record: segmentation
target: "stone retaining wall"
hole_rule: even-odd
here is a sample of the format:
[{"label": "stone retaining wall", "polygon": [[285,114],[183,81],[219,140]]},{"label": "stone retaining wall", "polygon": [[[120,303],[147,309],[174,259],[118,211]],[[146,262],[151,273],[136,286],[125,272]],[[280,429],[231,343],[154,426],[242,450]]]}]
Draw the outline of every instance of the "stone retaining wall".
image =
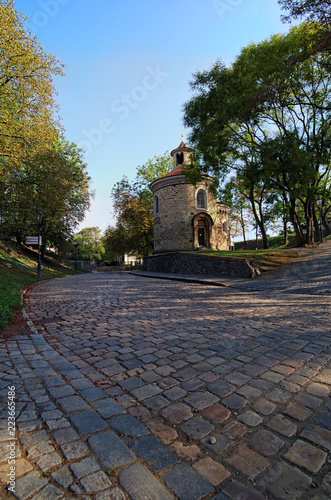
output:
[{"label": "stone retaining wall", "polygon": [[260,274],[259,270],[247,259],[242,258],[222,257],[207,255],[202,255],[180,252],[176,253],[155,255],[144,259],[143,266],[143,271],[193,275],[205,275],[233,277],[253,278]]},{"label": "stone retaining wall", "polygon": [[[97,264],[95,261],[91,261],[77,260],[76,263],[77,269],[80,269],[88,272],[92,272],[97,270]],[[66,263],[74,268],[75,268],[75,261],[71,260],[70,261],[66,261]]]}]

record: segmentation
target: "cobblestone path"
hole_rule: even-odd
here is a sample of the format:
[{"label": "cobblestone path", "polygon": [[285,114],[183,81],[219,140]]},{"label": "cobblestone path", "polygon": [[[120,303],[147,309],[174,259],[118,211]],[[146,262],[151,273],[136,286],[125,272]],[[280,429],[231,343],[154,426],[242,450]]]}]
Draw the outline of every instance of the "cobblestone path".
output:
[{"label": "cobblestone path", "polygon": [[[65,278],[39,284],[26,295],[25,307],[37,330],[24,332],[1,345],[0,387],[1,391],[0,468],[1,491],[0,498],[30,500],[82,498],[101,500],[143,499],[158,500],[177,498],[181,500],[215,499],[220,500],[304,499],[325,500],[331,498],[331,389],[330,262],[331,246],[329,242],[299,262],[258,279],[223,287],[150,279],[125,273],[97,273]],[[7,491],[10,454],[7,401],[8,387],[15,386],[17,415],[16,482],[14,495]]]}]

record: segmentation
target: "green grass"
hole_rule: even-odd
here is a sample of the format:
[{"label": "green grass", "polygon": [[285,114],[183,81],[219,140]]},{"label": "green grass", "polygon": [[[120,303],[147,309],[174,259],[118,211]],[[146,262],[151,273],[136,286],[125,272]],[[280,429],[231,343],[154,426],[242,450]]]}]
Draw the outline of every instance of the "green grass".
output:
[{"label": "green grass", "polygon": [[70,268],[57,263],[52,264],[48,263],[42,265],[41,279],[37,275],[37,262],[32,256],[26,255],[14,247],[10,246],[6,247],[0,243],[0,332],[13,318],[13,311],[21,305],[21,292],[28,287],[40,281],[64,276],[75,272]]},{"label": "green grass", "polygon": [[234,251],[226,250],[196,250],[188,252],[197,254],[196,253],[213,255],[225,257],[238,258],[249,258],[253,256],[258,255],[262,253],[268,253],[274,250],[238,250]]},{"label": "green grass", "polygon": [[[283,248],[291,248],[296,246],[295,241],[295,235],[291,233],[288,237],[288,244],[284,245],[284,236],[274,236],[268,238],[270,249]],[[245,245],[244,241],[235,242],[235,247],[236,251],[243,249],[246,245],[250,249],[255,249],[255,240],[249,240]],[[258,241],[258,248],[263,250],[263,241],[261,237]]]},{"label": "green grass", "polygon": [[270,271],[276,268],[290,263],[297,259],[298,255],[296,252],[283,250],[278,250],[274,248],[271,248],[267,250],[246,250],[224,251],[220,251],[204,250],[192,252],[201,254],[212,255],[220,257],[228,257],[241,259],[244,258],[249,259],[251,263],[263,272]]}]

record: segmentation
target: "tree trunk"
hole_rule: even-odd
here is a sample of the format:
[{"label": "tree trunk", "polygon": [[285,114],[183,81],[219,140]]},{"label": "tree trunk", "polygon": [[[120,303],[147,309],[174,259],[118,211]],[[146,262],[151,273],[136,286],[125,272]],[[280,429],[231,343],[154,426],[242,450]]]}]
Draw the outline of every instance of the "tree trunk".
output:
[{"label": "tree trunk", "polygon": [[306,244],[311,246],[314,242],[314,229],[313,210],[313,206],[312,202],[309,201],[304,204],[305,213],[306,225],[307,226],[306,233]]},{"label": "tree trunk", "polygon": [[268,249],[269,247],[269,243],[266,231],[265,230],[264,223],[262,227],[260,227],[262,234],[263,243],[263,247],[264,249]]},{"label": "tree trunk", "polygon": [[287,245],[288,241],[288,220],[287,215],[284,215],[283,218],[283,229],[284,233],[283,244],[286,245]]},{"label": "tree trunk", "polygon": [[259,203],[260,222],[260,226],[259,226],[261,231],[263,242],[263,247],[264,249],[268,249],[269,247],[269,243],[265,227],[263,214],[262,211],[262,203],[263,202]]},{"label": "tree trunk", "polygon": [[269,248],[269,244],[266,232],[262,215],[261,204],[259,205],[259,209],[261,216],[261,220],[259,217],[256,210],[253,189],[252,187],[250,190],[250,200],[254,217],[257,225],[260,229],[263,241],[263,246],[264,250]]},{"label": "tree trunk", "polygon": [[314,209],[313,214],[313,220],[315,235],[315,242],[321,241],[321,233],[320,228],[319,219],[316,215],[316,211]]},{"label": "tree trunk", "polygon": [[256,231],[255,244],[255,250],[258,250],[259,245],[258,240],[258,226],[256,223],[256,229],[255,227]]},{"label": "tree trunk", "polygon": [[241,223],[243,238],[245,246],[246,244],[246,239],[245,228],[245,224],[244,220],[243,211],[241,207]]},{"label": "tree trunk", "polygon": [[286,208],[288,203],[287,195],[285,191],[283,190],[282,194],[283,200],[283,227],[284,235],[283,244],[286,245],[288,244],[288,216]]},{"label": "tree trunk", "polygon": [[290,202],[290,217],[296,236],[297,246],[304,246],[305,241],[303,232],[296,212],[295,203],[295,199],[291,197]]},{"label": "tree trunk", "polygon": [[324,228],[324,235],[326,236],[331,234],[331,228],[329,224],[328,223],[327,218],[325,213],[322,213],[322,221]]}]

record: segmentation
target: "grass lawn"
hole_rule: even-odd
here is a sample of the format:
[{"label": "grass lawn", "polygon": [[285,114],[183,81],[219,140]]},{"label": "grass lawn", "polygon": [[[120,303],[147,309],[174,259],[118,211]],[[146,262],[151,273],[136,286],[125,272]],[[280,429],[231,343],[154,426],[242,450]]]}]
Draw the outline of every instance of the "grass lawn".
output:
[{"label": "grass lawn", "polygon": [[283,236],[268,237],[270,248],[267,250],[262,249],[262,239],[258,239],[258,244],[259,250],[255,250],[255,240],[251,240],[246,243],[248,249],[244,249],[245,245],[243,241],[239,242],[235,242],[235,246],[236,250],[228,251],[216,251],[202,250],[197,253],[200,253],[222,257],[241,258],[248,258],[257,267],[263,272],[269,271],[281,266],[288,264],[294,261],[298,258],[298,254],[293,249],[295,245],[294,236],[290,235],[288,239],[288,244],[284,245],[283,240]]},{"label": "grass lawn", "polygon": [[[268,238],[270,249],[288,248],[292,248],[296,246],[295,239],[295,234],[288,234],[288,242],[286,246],[284,243],[284,236],[273,236]],[[235,242],[235,247],[236,251],[244,249],[245,247],[250,250],[254,250],[256,246],[256,240],[250,240],[245,243],[244,241]],[[263,241],[261,237],[258,241],[258,249],[263,249]]]},{"label": "grass lawn", "polygon": [[[263,272],[269,271],[292,262],[298,258],[298,254],[295,250],[295,239],[293,235],[289,235],[288,244],[284,245],[283,240],[283,236],[278,236],[267,238],[271,247],[267,250],[262,249],[262,238],[258,242],[259,250],[255,250],[255,240],[248,241],[246,247],[251,249],[244,249],[244,242],[235,242],[235,246],[236,250],[228,251],[216,251],[202,250],[197,253],[213,255],[222,257],[241,258],[247,258]],[[331,235],[324,237],[325,240],[331,240]]]},{"label": "grass lawn", "polygon": [[280,251],[276,251],[272,248],[267,250],[247,250],[225,251],[216,251],[202,250],[194,253],[213,255],[221,257],[242,258],[248,258],[250,262],[263,272],[270,271],[276,268],[290,263],[294,261],[298,258],[298,254],[294,251],[288,251],[284,250]]},{"label": "grass lawn", "polygon": [[4,245],[0,243],[0,332],[13,318],[13,311],[21,306],[21,293],[23,290],[37,282],[58,277],[62,277],[74,272],[71,268],[58,264],[42,263],[42,275],[40,279],[37,275],[37,262],[34,258],[19,251],[14,247]]}]

